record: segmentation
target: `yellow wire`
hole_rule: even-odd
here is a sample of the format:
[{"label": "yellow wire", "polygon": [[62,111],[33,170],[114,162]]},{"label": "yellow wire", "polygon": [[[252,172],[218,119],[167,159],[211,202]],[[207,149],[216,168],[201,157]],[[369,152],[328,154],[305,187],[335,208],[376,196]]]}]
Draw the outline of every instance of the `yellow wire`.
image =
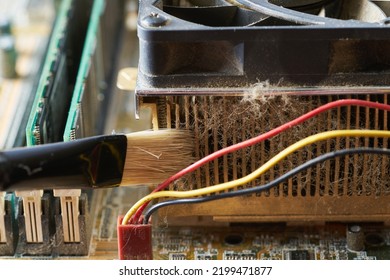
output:
[{"label": "yellow wire", "polygon": [[137,210],[140,207],[145,203],[157,198],[169,197],[180,198],[187,198],[211,194],[211,193],[223,191],[234,188],[241,185],[247,184],[263,174],[286,157],[301,148],[308,145],[331,138],[340,137],[371,137],[390,138],[390,131],[374,130],[336,130],[316,134],[303,139],[293,144],[282,151],[272,158],[258,169],[246,176],[236,180],[227,182],[212,186],[194,190],[186,191],[163,191],[152,193],[142,198],[132,206],[130,210],[126,214],[121,224],[125,226]]}]

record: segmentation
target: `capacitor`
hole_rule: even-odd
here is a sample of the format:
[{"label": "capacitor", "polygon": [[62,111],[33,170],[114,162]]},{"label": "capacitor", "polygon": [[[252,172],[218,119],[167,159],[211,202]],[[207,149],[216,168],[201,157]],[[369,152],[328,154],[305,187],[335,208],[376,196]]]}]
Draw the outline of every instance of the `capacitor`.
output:
[{"label": "capacitor", "polygon": [[4,17],[0,17],[0,35],[10,35],[11,33],[11,23],[9,19]]},{"label": "capacitor", "polygon": [[351,251],[360,251],[364,250],[364,244],[365,238],[363,230],[361,226],[357,225],[351,225],[347,227],[346,240],[347,238],[347,249]]},{"label": "capacitor", "polygon": [[1,35],[0,38],[0,75],[1,77],[11,79],[16,77],[16,53],[14,40],[12,36],[8,35]]}]

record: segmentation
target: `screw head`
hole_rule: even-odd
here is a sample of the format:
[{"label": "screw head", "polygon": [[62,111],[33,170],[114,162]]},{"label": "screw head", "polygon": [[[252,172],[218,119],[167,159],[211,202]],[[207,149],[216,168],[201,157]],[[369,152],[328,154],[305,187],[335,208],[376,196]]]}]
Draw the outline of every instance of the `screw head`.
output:
[{"label": "screw head", "polygon": [[144,17],[141,22],[142,24],[148,27],[161,27],[167,25],[168,21],[168,19],[164,16],[160,14],[155,12],[151,12],[148,16]]}]

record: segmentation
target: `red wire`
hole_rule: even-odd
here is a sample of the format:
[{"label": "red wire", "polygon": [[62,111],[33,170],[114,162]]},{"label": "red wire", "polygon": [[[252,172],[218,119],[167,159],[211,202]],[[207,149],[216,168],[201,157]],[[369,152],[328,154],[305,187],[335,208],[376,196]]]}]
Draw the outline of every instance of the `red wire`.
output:
[{"label": "red wire", "polygon": [[[157,192],[162,190],[169,186],[172,182],[193,171],[207,163],[227,154],[253,145],[261,142],[279,134],[280,133],[309,119],[323,112],[337,107],[346,106],[360,106],[374,108],[382,110],[390,111],[390,105],[379,103],[355,99],[342,99],[325,104],[299,117],[272,130],[258,136],[233,145],[227,147],[217,151],[201,159],[189,166],[172,176],[156,187],[152,192]],[[134,215],[130,222],[139,221],[143,211],[147,206],[149,202],[147,202],[140,207]]]}]

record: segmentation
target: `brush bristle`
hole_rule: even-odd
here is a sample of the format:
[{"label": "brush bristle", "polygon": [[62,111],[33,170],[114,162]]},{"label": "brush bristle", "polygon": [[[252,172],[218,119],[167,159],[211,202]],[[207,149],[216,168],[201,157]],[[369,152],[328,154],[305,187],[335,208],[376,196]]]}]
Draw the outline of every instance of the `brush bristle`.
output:
[{"label": "brush bristle", "polygon": [[121,185],[140,185],[145,184],[147,185],[158,184],[166,179],[194,162],[194,138],[191,131],[186,130],[166,129],[168,130],[149,131],[145,131],[133,133],[127,135],[127,152],[122,181]]}]

